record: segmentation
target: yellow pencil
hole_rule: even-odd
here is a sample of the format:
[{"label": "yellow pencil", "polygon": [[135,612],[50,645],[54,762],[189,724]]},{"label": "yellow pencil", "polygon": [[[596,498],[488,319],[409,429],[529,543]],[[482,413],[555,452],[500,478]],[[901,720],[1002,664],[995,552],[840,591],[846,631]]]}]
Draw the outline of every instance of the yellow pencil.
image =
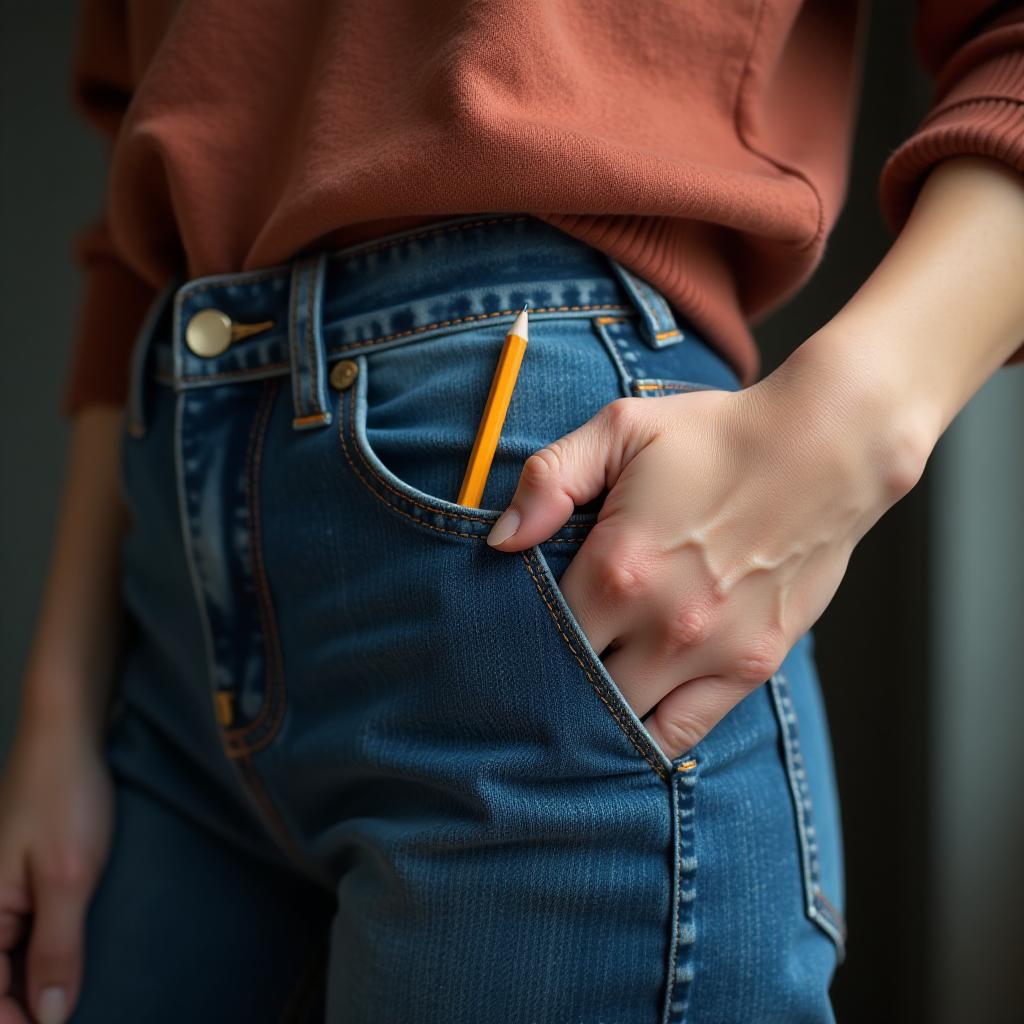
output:
[{"label": "yellow pencil", "polygon": [[494,375],[457,500],[459,504],[478,508],[506,416],[528,340],[528,317],[525,304],[506,336]]}]

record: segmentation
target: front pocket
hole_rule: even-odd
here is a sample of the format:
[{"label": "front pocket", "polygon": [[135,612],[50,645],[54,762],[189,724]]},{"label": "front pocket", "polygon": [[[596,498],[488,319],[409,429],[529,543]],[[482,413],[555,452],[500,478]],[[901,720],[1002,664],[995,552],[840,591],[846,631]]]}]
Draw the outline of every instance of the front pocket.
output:
[{"label": "front pocket", "polygon": [[[457,526],[456,534],[482,539],[511,499],[528,455],[584,423],[622,393],[615,365],[593,335],[589,315],[562,317],[538,317],[530,324],[530,339],[490,470],[480,509],[465,505],[456,500],[509,323],[488,322],[379,352],[357,354],[353,360],[355,375],[339,393],[337,418],[343,461],[374,495],[408,517],[435,527]],[[557,536],[594,524],[604,496],[600,495],[575,511]]]},{"label": "front pocket", "polygon": [[[343,462],[366,490],[395,514],[395,521],[454,542],[482,542],[515,491],[523,464],[531,453],[585,423],[610,401],[632,395],[625,344],[639,338],[629,318],[586,315],[534,318],[530,325],[530,339],[479,509],[455,501],[509,323],[487,322],[383,351],[355,355],[353,382],[338,393],[337,426]],[[591,694],[605,749],[638,759],[667,781],[676,763],[657,745],[594,650],[559,587],[559,579],[596,522],[604,493],[576,510],[554,535],[521,553],[493,552],[493,558],[517,558],[523,570],[516,592],[535,602],[542,634],[536,641]],[[660,367],[701,371],[704,350],[695,340],[689,356],[682,353],[689,341],[652,353]],[[685,383],[696,389],[722,383],[722,372],[707,385],[699,379]]]},{"label": "front pocket", "polygon": [[[616,367],[594,333],[590,317],[536,320],[485,491],[483,509],[452,501],[460,481],[508,325],[487,325],[373,355],[357,354],[350,385],[338,392],[337,427],[342,461],[363,487],[395,514],[395,521],[451,542],[482,542],[513,494],[523,462],[536,449],[580,425],[622,392]],[[563,727],[593,754],[597,749],[627,765],[639,762],[668,780],[673,766],[636,716],[588,640],[556,584],[559,577],[596,522],[603,495],[577,510],[549,539],[520,553],[493,551],[471,558],[515,559],[522,571],[514,593],[533,606],[517,625],[532,623],[538,657],[544,656],[548,686],[563,678],[579,681],[579,697],[591,703]]]}]

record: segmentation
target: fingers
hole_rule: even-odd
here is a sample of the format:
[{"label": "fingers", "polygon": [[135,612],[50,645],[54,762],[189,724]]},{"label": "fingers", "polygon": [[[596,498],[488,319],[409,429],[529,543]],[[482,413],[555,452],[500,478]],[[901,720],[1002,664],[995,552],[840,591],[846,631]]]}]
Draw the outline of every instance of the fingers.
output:
[{"label": "fingers", "polygon": [[666,647],[657,634],[641,629],[632,632],[623,638],[619,647],[602,660],[607,670],[638,717],[642,718],[666,695],[678,686],[681,680],[687,680],[713,673],[722,660],[708,644],[682,652]]},{"label": "fingers", "polygon": [[[0,885],[0,951],[7,954],[15,947],[25,932],[26,916],[31,910],[26,898],[18,892],[12,884]],[[6,986],[0,982],[0,993],[7,991]],[[7,891],[12,892],[12,897],[7,896]]]},{"label": "fingers", "polygon": [[558,585],[575,619],[599,656],[610,643],[623,637],[633,628],[638,607],[636,587],[643,573],[629,555],[606,539],[604,528],[599,523],[591,531],[558,580]]},{"label": "fingers", "polygon": [[586,423],[530,455],[524,464],[516,490],[505,511],[495,524],[487,538],[489,544],[506,551],[518,551],[547,539],[568,520],[575,506],[585,504],[613,485],[625,465],[649,434],[649,421],[638,412],[639,399],[623,398],[607,404]]},{"label": "fingers", "polygon": [[772,629],[737,641],[735,631],[726,632],[727,640],[706,644],[702,653],[714,659],[715,672],[695,677],[680,676],[686,681],[678,685],[663,697],[645,724],[666,754],[673,758],[688,752],[736,705],[777,671],[785,657],[786,645]]},{"label": "fingers", "polygon": [[18,950],[27,932],[27,922],[31,909],[31,902],[26,883],[19,879],[19,867],[7,865],[0,873],[0,1024],[6,1024],[27,1019],[18,1007],[15,997],[21,999],[24,978],[18,976],[23,957],[23,950]]},{"label": "fingers", "polygon": [[0,996],[0,1024],[31,1024],[30,1018],[25,1013],[21,1006],[12,998],[8,996]]},{"label": "fingers", "polygon": [[678,686],[661,699],[654,711],[643,723],[658,745],[670,759],[680,757],[693,747],[738,703],[756,687],[746,682],[712,675],[689,680]]},{"label": "fingers", "polygon": [[[681,602],[661,597],[651,601],[637,598],[630,630],[624,631],[618,648],[604,659],[605,667],[639,718],[651,713],[643,722],[669,758],[678,757],[690,750],[739,702],[775,673],[786,655],[787,645],[779,632],[769,626],[756,633],[748,628],[743,632],[712,603],[691,598]],[[745,602],[752,620],[756,619],[756,602]]]},{"label": "fingers", "polygon": [[40,866],[33,872],[33,889],[35,912],[26,965],[28,999],[40,1024],[63,1024],[69,1015],[79,989],[83,963],[83,937],[85,916],[93,886],[93,872],[78,859],[71,859]]}]

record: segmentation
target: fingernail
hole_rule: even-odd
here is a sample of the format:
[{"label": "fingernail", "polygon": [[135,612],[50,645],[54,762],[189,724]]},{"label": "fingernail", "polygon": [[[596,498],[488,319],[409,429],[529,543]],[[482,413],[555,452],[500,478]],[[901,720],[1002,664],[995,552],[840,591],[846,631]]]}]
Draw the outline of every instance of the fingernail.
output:
[{"label": "fingernail", "polygon": [[488,544],[493,546],[506,540],[516,532],[521,522],[521,518],[517,510],[511,506],[502,513],[491,529],[486,538]]},{"label": "fingernail", "polygon": [[66,1017],[66,994],[64,988],[59,986],[48,986],[41,991],[38,1007],[38,1016],[40,1024],[64,1024]]}]

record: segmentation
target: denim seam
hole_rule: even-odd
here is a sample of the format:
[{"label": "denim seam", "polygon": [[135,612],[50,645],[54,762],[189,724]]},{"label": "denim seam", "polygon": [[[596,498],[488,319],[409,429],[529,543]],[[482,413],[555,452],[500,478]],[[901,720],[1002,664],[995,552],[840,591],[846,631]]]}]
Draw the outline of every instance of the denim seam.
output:
[{"label": "denim seam", "polygon": [[709,385],[693,382],[655,378],[638,378],[632,382],[633,391],[642,391],[647,392],[661,390],[696,391],[712,389]]},{"label": "denim seam", "polygon": [[[672,794],[674,814],[675,872],[673,889],[674,897],[672,910],[675,921],[668,961],[669,971],[661,1024],[684,1024],[689,1003],[689,996],[694,975],[696,928],[695,904],[697,863],[695,841],[695,787],[697,782],[696,759],[679,765],[673,781]],[[680,800],[681,786],[685,785],[687,789]],[[685,845],[691,848],[689,854],[684,854]]]},{"label": "denim seam", "polygon": [[[650,316],[652,321],[656,324],[660,318],[658,311],[654,307],[649,287],[644,281],[636,279],[636,293]],[[670,337],[682,335],[682,331],[677,328],[661,331],[652,331],[652,338],[655,343]]]},{"label": "denim seam", "polygon": [[[175,405],[174,438],[175,485],[186,562],[204,642],[204,657],[211,708],[214,714],[213,682],[216,677],[214,647],[214,641],[201,578],[194,554],[192,520],[185,483],[184,452],[188,395],[179,392]],[[219,735],[220,727],[218,720],[215,724]]]},{"label": "denim seam", "polygon": [[806,914],[835,942],[841,963],[845,956],[847,926],[844,918],[825,896],[820,886],[820,870],[813,821],[813,807],[800,745],[798,719],[792,700],[786,675],[779,670],[769,679],[769,688],[781,730],[785,760],[785,767],[795,811],[801,858]]},{"label": "denim seam", "polygon": [[[361,340],[333,345],[327,349],[328,355],[349,350],[355,346],[376,344],[402,337],[424,332],[436,328],[452,326],[505,316],[517,315],[520,309],[504,309],[472,314],[447,320],[443,320],[366,340]],[[568,304],[556,306],[548,306],[530,307],[529,312],[533,314],[560,312],[574,312],[587,313],[593,310],[604,309],[624,309],[629,307],[621,303],[591,303],[589,304]]]},{"label": "denim seam", "polygon": [[[306,297],[306,311],[305,336],[308,361],[305,371],[309,386],[309,395],[311,412],[307,415],[300,409],[298,418],[300,422],[324,410],[317,408],[320,379],[317,354],[314,350],[314,339],[313,324],[314,316],[320,316],[320,308],[314,309],[314,300],[316,293],[316,270],[311,269],[307,276],[306,263],[302,264],[304,281],[307,292]],[[316,266],[315,261],[312,266]]]},{"label": "denim seam", "polygon": [[[520,310],[501,309],[447,320],[439,321],[372,338],[325,346],[325,360],[357,347],[372,348],[396,339],[437,329],[499,317],[516,315]],[[159,379],[168,383],[213,380],[229,378],[244,379],[249,376],[266,375],[266,370],[288,370],[292,365],[290,361],[263,362],[259,366],[204,374],[182,374],[176,377],[154,374]],[[596,304],[552,306],[531,308],[530,312],[535,314],[555,312],[578,312],[585,313],[595,309],[625,309],[624,304],[608,303],[594,303]]]},{"label": "denim seam", "polygon": [[[270,743],[279,730],[285,708],[284,673],[279,633],[262,556],[261,505],[259,494],[259,477],[266,430],[277,393],[276,381],[265,386],[259,411],[254,418],[251,430],[246,475],[251,533],[252,576],[258,601],[264,646],[264,692],[260,710],[251,722],[235,728],[222,728],[230,747],[231,756],[240,757],[262,749]],[[274,715],[262,736],[252,739],[263,727],[272,707]]]},{"label": "denim seam", "polygon": [[554,603],[550,601],[547,593],[548,585],[535,573],[531,562],[536,560],[536,555],[533,549],[527,549],[520,552],[529,573],[563,640],[584,672],[592,687],[609,711],[616,722],[638,751],[661,778],[667,781],[669,776],[664,767],[651,757],[644,738],[628,720],[623,718],[606,696],[606,688],[599,678],[595,678],[588,665],[591,661],[589,654],[584,650],[581,655],[564,629],[564,616]]},{"label": "denim seam", "polygon": [[[486,535],[455,530],[424,521],[422,517],[406,511],[385,496],[363,476],[349,454],[346,437],[344,408],[345,392],[339,398],[338,434],[346,460],[357,477],[370,492],[388,508],[422,526],[439,532],[452,534],[476,540],[484,540]],[[382,486],[403,501],[424,509],[432,514],[442,516],[455,521],[472,521],[492,524],[498,519],[456,513],[428,505],[400,492],[381,477],[375,468],[371,465],[357,442],[354,424],[355,416],[355,399],[348,387],[348,434],[352,441],[352,445],[366,468]],[[585,537],[575,538],[551,538],[552,543],[582,543]],[[566,523],[563,528],[584,529],[591,527],[592,523]]]},{"label": "denim seam", "polygon": [[638,352],[626,342],[616,339],[607,327],[608,323],[625,323],[629,319],[625,317],[614,318],[607,320],[601,317],[593,317],[591,322],[617,368],[621,379],[623,395],[630,396],[634,379],[647,377],[637,362],[632,369],[626,364],[630,361],[625,357],[627,352],[637,359],[641,358]]},{"label": "denim seam", "polygon": [[673,780],[672,791],[673,829],[673,840],[675,851],[673,862],[672,897],[671,913],[673,924],[668,954],[666,985],[664,997],[664,1006],[661,1018],[661,1024],[669,1020],[675,983],[676,957],[679,944],[679,923],[681,908],[681,845],[678,834],[679,807],[678,792],[678,784]]},{"label": "denim seam", "polygon": [[[288,339],[290,358],[288,362],[279,364],[293,370],[297,369],[299,362],[295,356],[294,350],[297,343],[296,330],[299,302],[299,289],[303,279],[299,266],[295,266],[292,271],[290,283],[288,324]],[[299,388],[299,376],[298,372],[291,372],[291,388],[293,404],[297,415],[305,415],[305,407]],[[220,376],[220,374],[214,374],[209,377]]]},{"label": "denim seam", "polygon": [[[664,297],[636,272],[632,271],[617,259],[610,258],[611,263],[625,289],[641,308],[643,325],[641,329],[644,344],[649,348],[657,349],[666,347],[672,343],[666,340],[677,336],[681,341],[685,339],[685,335],[676,322],[674,313]],[[659,325],[669,324],[672,326],[659,330]]]},{"label": "denim seam", "polygon": [[240,775],[247,789],[256,801],[262,811],[261,820],[293,866],[298,869],[301,877],[316,882],[329,891],[333,891],[330,880],[325,873],[316,868],[298,844],[273,801],[264,782],[251,758],[247,755],[236,760],[240,770]]},{"label": "denim seam", "polygon": [[[191,532],[192,519],[186,496],[184,470],[184,455],[183,451],[187,405],[186,395],[180,393],[175,407],[174,450],[176,485],[179,511],[184,537],[186,559],[204,639],[207,679],[212,691],[212,682],[215,677],[212,632],[206,608],[203,587],[193,555]],[[236,782],[251,802],[252,811],[269,831],[270,827],[264,815],[266,808],[265,801],[247,781],[243,766],[244,760],[228,756],[227,743],[219,721],[215,719],[214,726],[229,764],[234,767]],[[290,858],[295,865],[309,874],[301,854],[297,862],[290,853]],[[211,714],[215,714],[211,691]],[[291,843],[290,836],[285,840]]]}]

